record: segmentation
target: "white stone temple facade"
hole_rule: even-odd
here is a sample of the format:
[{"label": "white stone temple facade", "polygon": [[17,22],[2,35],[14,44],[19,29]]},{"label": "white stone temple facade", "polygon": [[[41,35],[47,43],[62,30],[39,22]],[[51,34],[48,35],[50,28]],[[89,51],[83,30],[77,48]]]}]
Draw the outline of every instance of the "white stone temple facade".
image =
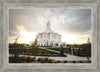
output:
[{"label": "white stone temple facade", "polygon": [[62,44],[62,46],[66,46],[66,43],[65,42],[61,42],[61,35],[57,33],[55,33],[55,32],[51,30],[50,26],[50,22],[48,21],[46,30],[44,32],[40,33],[37,34],[36,39],[37,37],[37,42],[38,46],[47,46],[56,47],[60,47]]}]

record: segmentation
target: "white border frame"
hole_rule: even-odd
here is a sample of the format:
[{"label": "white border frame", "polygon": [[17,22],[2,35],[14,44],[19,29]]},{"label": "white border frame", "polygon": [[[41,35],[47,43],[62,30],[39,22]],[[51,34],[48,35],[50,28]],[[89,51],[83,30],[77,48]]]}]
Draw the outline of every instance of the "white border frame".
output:
[{"label": "white border frame", "polygon": [[[3,8],[3,69],[97,69],[97,4],[95,3],[4,3]],[[74,8],[78,9],[77,8],[83,9],[87,8],[86,9],[88,8],[91,9],[91,18],[92,38],[92,55],[91,60],[92,58],[92,63],[78,63],[74,64],[72,63],[60,64],[62,63],[58,64],[43,64],[33,63],[35,64],[31,63],[26,63],[22,64],[24,63],[13,64],[9,64],[8,59],[8,44],[9,28],[9,9],[16,9],[19,8],[17,9],[22,8],[20,9],[24,8],[28,9],[26,8],[63,8],[70,9]]]}]

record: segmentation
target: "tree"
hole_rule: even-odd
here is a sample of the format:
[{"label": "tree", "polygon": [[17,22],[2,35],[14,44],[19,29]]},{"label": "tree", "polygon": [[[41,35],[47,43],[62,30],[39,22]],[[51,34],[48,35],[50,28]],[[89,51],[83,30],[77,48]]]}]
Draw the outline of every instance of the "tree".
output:
[{"label": "tree", "polygon": [[87,44],[91,44],[90,39],[91,38],[88,38],[87,43]]},{"label": "tree", "polygon": [[88,38],[86,48],[86,54],[88,62],[91,61],[89,59],[91,56],[91,45],[90,38]]},{"label": "tree", "polygon": [[76,48],[77,47],[75,42],[74,44],[74,48]]},{"label": "tree", "polygon": [[38,52],[37,40],[37,37],[31,47],[35,52]]},{"label": "tree", "polygon": [[33,46],[31,47],[37,46],[37,37],[34,42],[34,44],[33,42],[31,46]]},{"label": "tree", "polygon": [[14,44],[17,44],[17,42],[19,38],[18,36],[15,40]]},{"label": "tree", "polygon": [[17,42],[19,38],[18,36],[15,40],[15,41],[13,45],[14,57],[14,62],[16,63],[18,60],[19,55],[18,54],[18,48],[19,46]]},{"label": "tree", "polygon": [[37,37],[34,42],[34,46],[38,45],[37,44]]},{"label": "tree", "polygon": [[62,45],[60,46],[61,48],[60,53],[63,57],[64,53],[64,50]]}]

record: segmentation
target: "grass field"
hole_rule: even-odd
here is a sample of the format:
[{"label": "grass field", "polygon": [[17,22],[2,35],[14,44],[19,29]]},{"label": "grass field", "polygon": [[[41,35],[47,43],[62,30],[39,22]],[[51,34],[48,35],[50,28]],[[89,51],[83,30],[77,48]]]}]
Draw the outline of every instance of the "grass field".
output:
[{"label": "grass field", "polygon": [[62,51],[61,50],[60,48],[48,47],[44,47],[47,49],[58,51]]},{"label": "grass field", "polygon": [[19,46],[19,48],[31,48],[31,46]]}]

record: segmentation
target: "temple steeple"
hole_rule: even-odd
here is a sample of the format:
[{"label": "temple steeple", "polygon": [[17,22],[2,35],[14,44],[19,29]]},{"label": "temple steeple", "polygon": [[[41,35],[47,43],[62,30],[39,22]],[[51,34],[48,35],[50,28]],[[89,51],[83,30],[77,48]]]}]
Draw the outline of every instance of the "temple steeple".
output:
[{"label": "temple steeple", "polygon": [[50,30],[50,22],[48,20],[47,26],[47,30]]},{"label": "temple steeple", "polygon": [[50,21],[47,22],[46,30],[43,32],[48,33],[49,33],[53,32],[50,27]]}]

